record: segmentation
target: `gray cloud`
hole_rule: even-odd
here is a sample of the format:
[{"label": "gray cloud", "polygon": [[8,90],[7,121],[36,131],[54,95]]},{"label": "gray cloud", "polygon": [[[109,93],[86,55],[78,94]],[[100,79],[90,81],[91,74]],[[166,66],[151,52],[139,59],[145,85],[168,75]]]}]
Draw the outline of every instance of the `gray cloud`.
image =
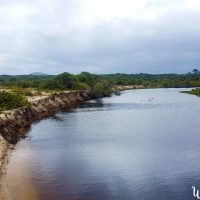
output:
[{"label": "gray cloud", "polygon": [[[155,0],[143,0],[143,5],[138,5],[136,0],[130,6],[138,6],[138,9],[132,13],[130,8],[130,17],[124,9],[119,16],[111,8],[105,13],[98,12],[98,8],[90,7],[90,0],[62,0],[58,1],[54,0],[42,0],[38,1],[22,0],[16,1],[0,1],[0,73],[19,74],[29,73],[35,71],[39,71],[51,73],[59,73],[65,71],[76,73],[83,71],[89,71],[95,73],[114,73],[118,72],[133,73],[145,72],[154,73],[165,73],[170,72],[182,73],[190,71],[200,63],[200,26],[198,26],[200,21],[200,4],[195,0],[165,0],[161,1]],[[119,9],[122,4],[122,0],[118,0],[118,5]],[[124,4],[130,3],[132,1],[126,0]],[[104,1],[92,0],[99,3]],[[90,11],[94,8],[94,12]]]}]

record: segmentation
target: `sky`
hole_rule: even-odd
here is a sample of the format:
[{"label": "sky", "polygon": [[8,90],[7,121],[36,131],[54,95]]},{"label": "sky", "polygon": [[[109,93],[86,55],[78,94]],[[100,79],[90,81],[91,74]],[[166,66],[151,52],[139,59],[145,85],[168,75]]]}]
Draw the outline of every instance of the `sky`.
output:
[{"label": "sky", "polygon": [[77,73],[84,71],[96,73],[186,73],[200,66],[200,0],[33,0],[0,0],[0,74],[28,74],[34,72],[45,72],[51,74],[56,74],[64,72]]}]

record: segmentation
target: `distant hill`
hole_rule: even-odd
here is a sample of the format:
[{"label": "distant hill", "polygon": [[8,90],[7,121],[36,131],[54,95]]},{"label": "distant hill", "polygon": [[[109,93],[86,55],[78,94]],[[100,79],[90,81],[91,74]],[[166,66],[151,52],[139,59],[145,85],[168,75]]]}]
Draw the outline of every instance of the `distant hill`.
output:
[{"label": "distant hill", "polygon": [[45,76],[50,75],[45,73],[39,72],[34,72],[28,75],[39,76]]}]

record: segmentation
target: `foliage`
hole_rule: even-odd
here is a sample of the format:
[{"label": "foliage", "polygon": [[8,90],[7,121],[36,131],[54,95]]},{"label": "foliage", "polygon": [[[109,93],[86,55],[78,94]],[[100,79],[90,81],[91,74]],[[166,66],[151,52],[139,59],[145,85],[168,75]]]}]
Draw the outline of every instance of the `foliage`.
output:
[{"label": "foliage", "polygon": [[27,89],[24,89],[18,86],[15,86],[11,87],[12,94],[13,93],[18,95],[29,96],[34,96],[34,94],[32,93],[33,92]]},{"label": "foliage", "polygon": [[190,87],[196,87],[200,86],[200,74],[197,74],[190,73],[186,74],[114,74],[104,75],[105,78],[113,82],[113,84],[118,85],[142,85],[146,87],[157,88],[171,88]]},{"label": "foliage", "polygon": [[197,89],[193,89],[190,91],[185,91],[182,93],[186,93],[195,95],[200,96],[200,88],[195,88]]},{"label": "foliage", "polygon": [[149,74],[145,73],[135,74],[122,74],[122,73],[101,75],[93,74],[87,72],[83,72],[77,75],[71,74],[66,72],[58,75],[45,75],[41,76],[31,75],[20,75],[16,76],[2,75],[0,77],[0,87],[5,88],[13,88],[13,92],[17,94],[25,95],[31,95],[29,88],[33,88],[39,91],[44,91],[52,90],[56,91],[69,90],[88,90],[94,93],[98,96],[106,96],[110,94],[112,87],[118,85],[123,86],[132,85],[136,86],[140,85],[148,88],[165,88],[196,87],[200,87],[200,73],[198,69],[194,69],[192,72],[185,74]]},{"label": "foliage", "polygon": [[193,69],[192,73],[195,74],[200,74],[200,71],[199,70],[195,68],[196,69]]},{"label": "foliage", "polygon": [[1,91],[0,94],[0,111],[7,110],[15,109],[16,108],[27,105],[28,104],[27,99],[23,96],[19,94],[14,94],[9,92],[3,91]]},{"label": "foliage", "polygon": [[92,89],[92,94],[93,94],[95,98],[101,98],[105,96],[110,96],[112,92],[111,89],[110,85],[105,81],[99,81],[101,82],[97,82]]},{"label": "foliage", "polygon": [[[143,86],[147,88],[174,88],[187,87],[185,88],[194,87],[200,87],[200,73],[198,69],[194,69],[192,72],[185,74],[148,74],[144,73],[136,74],[124,74],[120,73],[114,74],[92,74],[87,72],[83,72],[77,75],[71,74],[66,72],[58,75],[44,75],[40,76],[32,75],[22,75],[14,76],[4,75],[0,75],[0,88],[8,88],[11,92],[6,92],[4,91],[0,92],[0,110],[16,108],[23,105],[27,105],[26,96],[30,96],[41,93],[40,91],[47,91],[78,90],[86,90],[90,91],[92,95],[96,98],[100,98],[106,96],[110,96],[113,88],[116,86],[126,86],[130,85],[137,86]],[[200,96],[200,89],[196,89],[186,93],[194,94]],[[31,92],[33,88],[35,92]]]}]

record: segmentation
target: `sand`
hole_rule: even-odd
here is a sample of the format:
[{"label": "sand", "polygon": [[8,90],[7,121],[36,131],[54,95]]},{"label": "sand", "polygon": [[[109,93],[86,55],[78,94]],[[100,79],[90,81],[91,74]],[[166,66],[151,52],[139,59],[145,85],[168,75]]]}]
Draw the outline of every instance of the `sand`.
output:
[{"label": "sand", "polygon": [[9,150],[13,147],[1,136],[0,137],[0,199],[3,200],[12,200],[12,196],[11,198],[7,183],[6,174],[6,167],[8,160],[9,155],[11,151]]}]

